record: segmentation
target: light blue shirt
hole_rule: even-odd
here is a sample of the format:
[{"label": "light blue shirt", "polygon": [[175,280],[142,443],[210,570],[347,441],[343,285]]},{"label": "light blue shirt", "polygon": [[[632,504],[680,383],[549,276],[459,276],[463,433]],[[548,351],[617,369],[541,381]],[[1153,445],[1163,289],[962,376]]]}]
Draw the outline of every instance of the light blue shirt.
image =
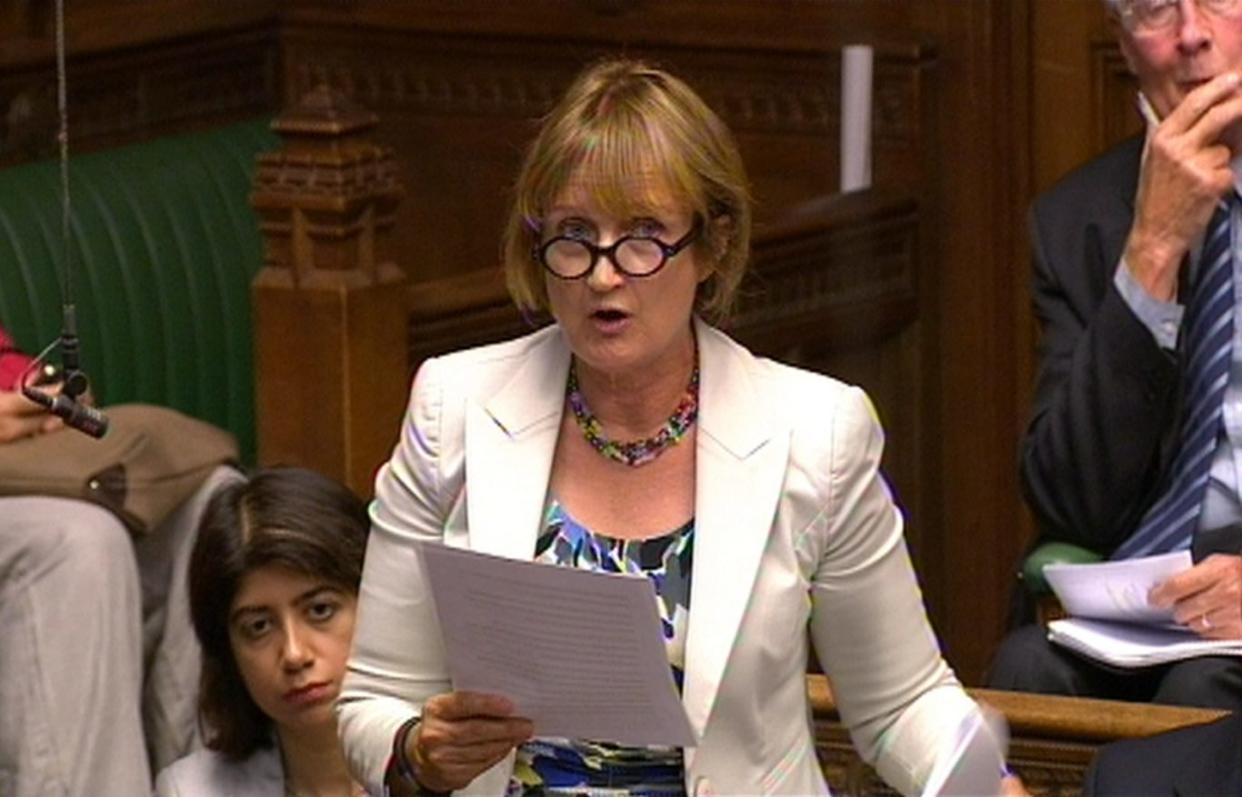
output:
[{"label": "light blue shirt", "polygon": [[[1242,305],[1240,288],[1242,284],[1242,209],[1235,203],[1231,220],[1235,304],[1231,358],[1231,369],[1223,403],[1223,427],[1211,468],[1209,482],[1199,520],[1199,529],[1213,529],[1242,522],[1242,494],[1239,489],[1242,466]],[[1156,299],[1146,292],[1127,268],[1123,257],[1115,273],[1114,282],[1121,295],[1136,315],[1150,331],[1159,345],[1168,350],[1175,349],[1184,311],[1181,304]],[[1235,176],[1235,186],[1242,195],[1242,158],[1236,158],[1232,165]],[[1198,266],[1198,254],[1202,246],[1200,239],[1192,245],[1191,281]]]}]

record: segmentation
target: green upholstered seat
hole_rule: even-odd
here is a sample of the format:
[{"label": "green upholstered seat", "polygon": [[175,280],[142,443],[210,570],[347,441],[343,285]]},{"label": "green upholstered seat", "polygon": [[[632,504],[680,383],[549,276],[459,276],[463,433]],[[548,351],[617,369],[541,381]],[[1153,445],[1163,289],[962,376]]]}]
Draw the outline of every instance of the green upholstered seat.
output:
[{"label": "green upholstered seat", "polygon": [[1024,587],[1030,594],[1038,596],[1051,593],[1051,589],[1046,580],[1042,569],[1050,564],[1082,564],[1100,561],[1102,557],[1098,553],[1076,545],[1060,542],[1048,542],[1038,546],[1024,559],[1021,576]]},{"label": "green upholstered seat", "polygon": [[[278,147],[279,141],[266,119],[74,157],[71,162],[72,236],[71,260],[83,364],[101,404],[139,401],[172,407],[232,431],[237,437],[245,460],[252,463],[256,447],[250,282],[262,262],[262,238],[248,200],[257,153]],[[0,170],[0,322],[26,351],[36,352],[59,335],[61,320],[59,277],[62,256],[59,164],[44,162]]]}]

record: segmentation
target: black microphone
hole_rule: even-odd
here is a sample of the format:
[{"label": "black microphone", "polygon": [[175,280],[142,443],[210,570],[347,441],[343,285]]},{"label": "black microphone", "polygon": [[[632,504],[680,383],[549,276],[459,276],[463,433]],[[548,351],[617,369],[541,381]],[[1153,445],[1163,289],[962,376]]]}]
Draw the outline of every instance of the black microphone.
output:
[{"label": "black microphone", "polygon": [[22,392],[25,397],[43,407],[52,414],[62,419],[66,425],[93,437],[100,438],[107,432],[109,424],[107,417],[100,411],[61,394],[54,396],[29,386],[23,386]]}]

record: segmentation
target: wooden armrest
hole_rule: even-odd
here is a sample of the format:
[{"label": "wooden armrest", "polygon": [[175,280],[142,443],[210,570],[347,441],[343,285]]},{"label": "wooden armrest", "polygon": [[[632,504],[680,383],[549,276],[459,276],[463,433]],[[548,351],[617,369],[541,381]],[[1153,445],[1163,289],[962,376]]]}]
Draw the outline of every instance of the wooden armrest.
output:
[{"label": "wooden armrest", "polygon": [[[1033,795],[1079,795],[1085,771],[1099,745],[1122,738],[1141,737],[1218,719],[1228,712],[1207,709],[1023,693],[985,689],[967,689],[971,697],[1003,713],[1010,726],[1009,763]],[[841,723],[827,678],[821,675],[807,675],[808,693],[812,709],[817,754],[830,785],[836,794],[892,794],[869,767],[858,758]]]}]

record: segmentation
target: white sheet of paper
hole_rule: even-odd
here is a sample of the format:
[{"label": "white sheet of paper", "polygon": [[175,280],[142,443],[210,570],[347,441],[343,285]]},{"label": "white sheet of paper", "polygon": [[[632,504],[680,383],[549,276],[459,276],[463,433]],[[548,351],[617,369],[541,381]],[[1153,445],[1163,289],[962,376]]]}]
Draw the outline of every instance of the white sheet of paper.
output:
[{"label": "white sheet of paper", "polygon": [[426,543],[420,549],[443,634],[454,689],[502,694],[515,702],[518,715],[532,719],[537,736],[587,739],[633,745],[694,746],[697,742],[675,687],[661,634],[653,587],[646,577],[591,572],[503,558]]},{"label": "white sheet of paper", "polygon": [[1072,617],[1156,624],[1167,624],[1173,621],[1172,609],[1159,609],[1150,605],[1147,597],[1152,588],[1166,579],[1192,567],[1190,551],[1179,551],[1173,553],[1136,559],[1084,564],[1058,564],[1046,566],[1044,576],[1066,610]]},{"label": "white sheet of paper", "polygon": [[1008,727],[1003,716],[997,712],[982,705],[980,711],[965,716],[956,733],[956,743],[951,754],[938,760],[923,791],[923,797],[994,797],[1000,794],[1001,782],[1004,775],[1008,740]]}]

